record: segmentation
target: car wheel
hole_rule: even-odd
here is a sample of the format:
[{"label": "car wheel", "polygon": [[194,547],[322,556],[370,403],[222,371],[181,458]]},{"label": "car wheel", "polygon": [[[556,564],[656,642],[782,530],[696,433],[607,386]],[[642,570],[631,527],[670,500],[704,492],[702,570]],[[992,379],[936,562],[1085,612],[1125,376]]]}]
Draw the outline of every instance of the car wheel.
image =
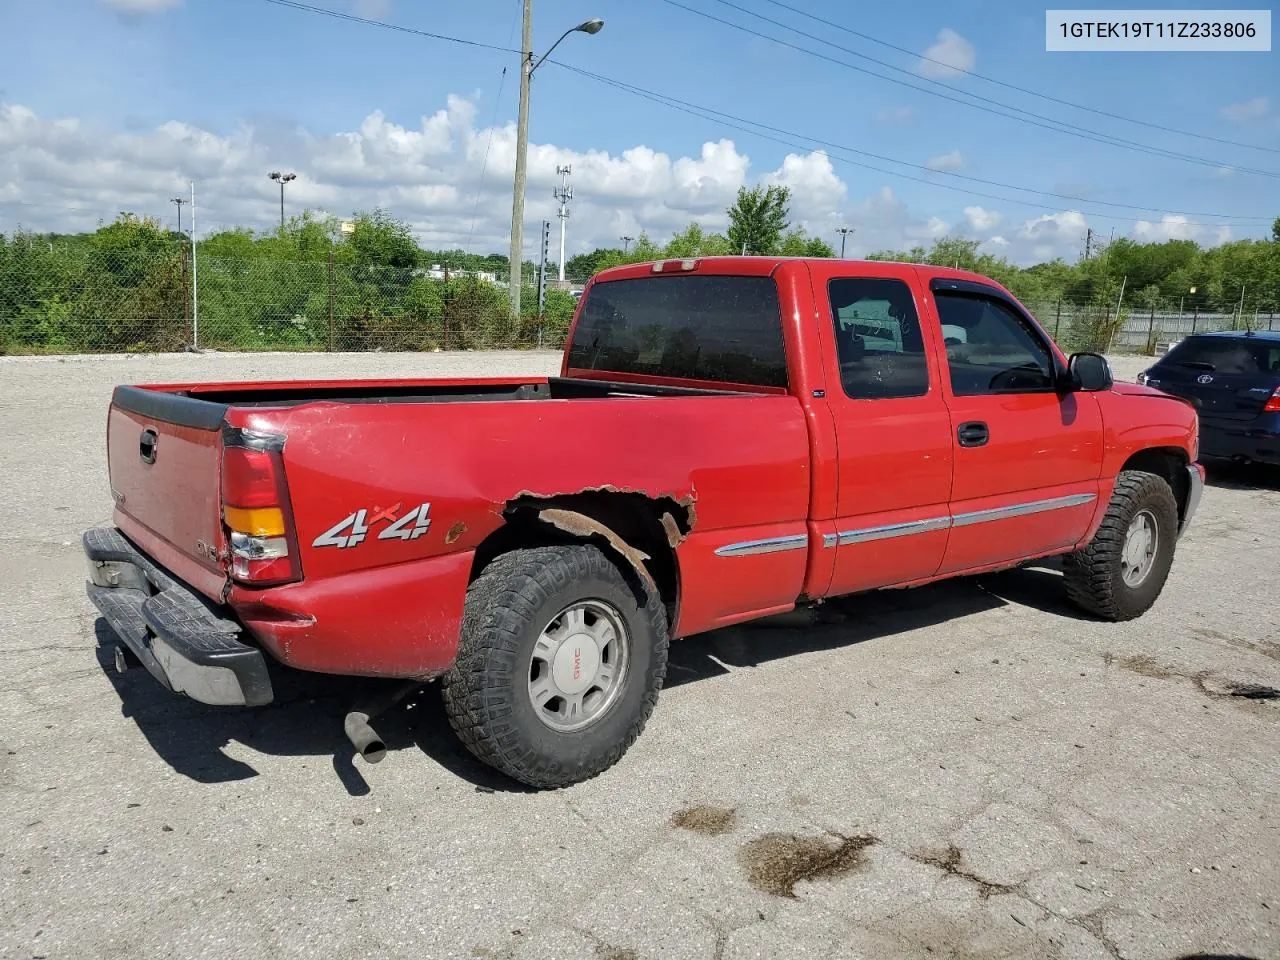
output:
[{"label": "car wheel", "polygon": [[499,556],[485,569],[468,590],[458,657],[443,679],[444,704],[452,727],[473,755],[521,783],[540,788],[560,788],[596,776],[617,762],[640,734],[654,708],[666,673],[668,636],[665,607],[652,587],[626,575],[594,544],[521,549]]},{"label": "car wheel", "polygon": [[1162,591],[1173,560],[1178,527],[1178,509],[1172,490],[1161,476],[1141,471],[1122,471],[1118,476],[1108,508],[1098,529],[1089,544],[1079,551],[1063,558],[1067,594],[1078,606],[1107,620],[1122,621],[1139,617],[1152,606]]}]

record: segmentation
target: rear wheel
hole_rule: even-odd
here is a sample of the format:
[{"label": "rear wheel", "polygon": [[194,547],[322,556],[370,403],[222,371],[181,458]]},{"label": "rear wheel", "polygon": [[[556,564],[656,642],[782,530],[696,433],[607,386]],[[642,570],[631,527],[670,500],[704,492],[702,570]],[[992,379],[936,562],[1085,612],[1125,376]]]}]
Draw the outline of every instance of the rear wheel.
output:
[{"label": "rear wheel", "polygon": [[634,578],[630,579],[595,545],[571,545],[516,550],[501,556],[487,566],[468,591],[458,658],[443,679],[444,703],[452,726],[471,753],[515,780],[540,788],[561,787],[596,776],[618,761],[642,731],[654,707],[665,675],[668,643],[665,609],[657,593]]},{"label": "rear wheel", "polygon": [[1081,550],[1063,558],[1067,594],[1077,605],[1108,620],[1121,621],[1136,618],[1148,610],[1161,593],[1173,560],[1178,524],[1177,504],[1168,483],[1161,476],[1141,471],[1122,471],[1118,477],[1108,509],[1093,539]]}]

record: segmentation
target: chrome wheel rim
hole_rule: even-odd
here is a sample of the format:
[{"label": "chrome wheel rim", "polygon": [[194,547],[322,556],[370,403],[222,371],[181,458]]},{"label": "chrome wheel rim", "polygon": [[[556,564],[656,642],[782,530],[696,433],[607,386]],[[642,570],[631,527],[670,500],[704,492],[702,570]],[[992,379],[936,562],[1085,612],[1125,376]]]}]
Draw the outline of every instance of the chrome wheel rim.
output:
[{"label": "chrome wheel rim", "polygon": [[1134,516],[1126,533],[1121,555],[1121,572],[1124,583],[1130,587],[1137,587],[1145,581],[1153,566],[1159,542],[1159,531],[1154,515],[1148,510],[1143,510]]},{"label": "chrome wheel rim", "polygon": [[613,606],[601,600],[580,600],[560,611],[543,629],[534,645],[528,676],[528,691],[535,713],[544,725],[559,732],[571,732],[583,729],[601,718],[617,700],[624,686],[629,662],[629,636],[622,616]]}]

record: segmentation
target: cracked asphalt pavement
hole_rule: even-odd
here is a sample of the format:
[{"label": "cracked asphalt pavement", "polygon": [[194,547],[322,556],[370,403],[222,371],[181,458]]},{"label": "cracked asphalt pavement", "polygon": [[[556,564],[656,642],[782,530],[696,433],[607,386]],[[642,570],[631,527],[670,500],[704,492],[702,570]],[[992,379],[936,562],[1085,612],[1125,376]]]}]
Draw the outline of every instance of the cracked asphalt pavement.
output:
[{"label": "cracked asphalt pavement", "polygon": [[[557,793],[519,791],[470,758],[454,739],[433,686],[380,721],[391,752],[377,767],[354,759],[342,733],[342,715],[371,684],[277,670],[278,703],[260,710],[215,709],[164,693],[141,668],[114,674],[111,636],[85,597],[80,532],[110,518],[104,447],[105,410],[115,383],[305,376],[552,373],[558,354],[506,353],[457,355],[189,356],[0,360],[0,580],[0,648],[4,657],[0,768],[0,956],[16,958],[603,958],[934,957],[1162,960],[1208,955],[1280,958],[1280,702],[1269,698],[1280,685],[1280,489],[1274,476],[1215,472],[1158,605],[1139,621],[1116,626],[1085,619],[1065,603],[1053,565],[837,601],[812,623],[802,616],[687,639],[673,645],[668,683],[648,728],[620,764],[595,780]],[[1116,360],[1117,373],[1132,378],[1142,361]]]}]

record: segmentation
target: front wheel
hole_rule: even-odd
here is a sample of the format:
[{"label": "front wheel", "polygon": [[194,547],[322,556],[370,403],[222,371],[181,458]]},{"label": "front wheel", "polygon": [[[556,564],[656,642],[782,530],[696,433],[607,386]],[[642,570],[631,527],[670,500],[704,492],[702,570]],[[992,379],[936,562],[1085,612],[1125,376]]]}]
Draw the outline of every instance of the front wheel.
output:
[{"label": "front wheel", "polygon": [[642,731],[655,705],[666,672],[668,637],[665,609],[655,590],[625,575],[596,545],[571,545],[514,550],[495,559],[469,587],[457,660],[443,678],[444,703],[452,727],[472,754],[517,781],[539,788],[563,787],[595,776],[617,762]]},{"label": "front wheel", "polygon": [[1125,621],[1141,616],[1154,604],[1165,584],[1173,559],[1178,527],[1178,509],[1172,490],[1161,476],[1141,471],[1122,471],[1118,476],[1110,503],[1097,532],[1086,547],[1064,558],[1065,583],[1069,598],[1085,610],[1111,621]]}]

